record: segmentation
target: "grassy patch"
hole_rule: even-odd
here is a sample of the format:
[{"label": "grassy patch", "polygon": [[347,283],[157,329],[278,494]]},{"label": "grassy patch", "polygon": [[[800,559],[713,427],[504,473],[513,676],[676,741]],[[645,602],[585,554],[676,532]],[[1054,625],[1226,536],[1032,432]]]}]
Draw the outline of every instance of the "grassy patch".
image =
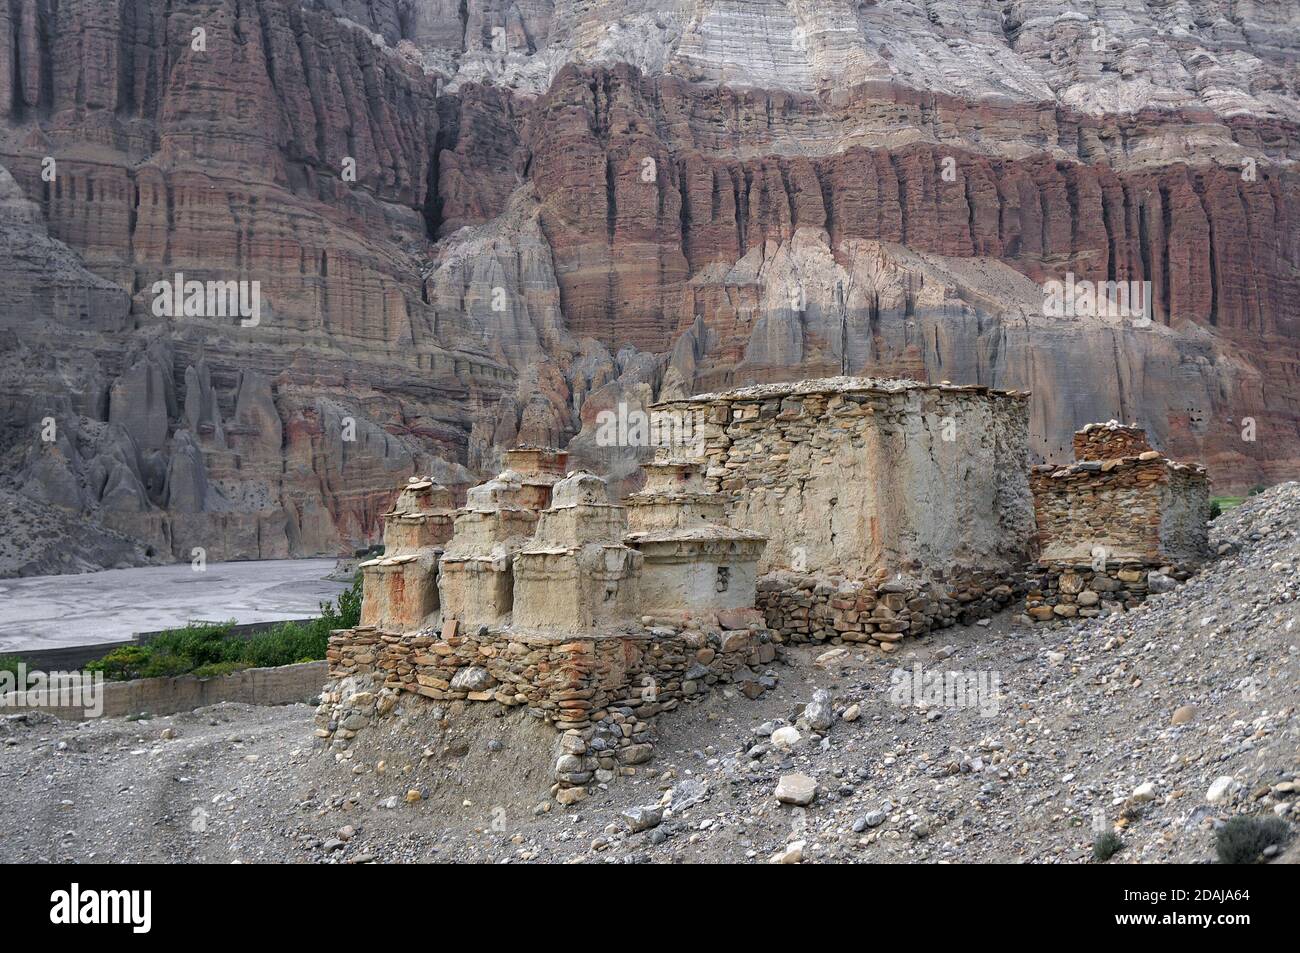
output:
[{"label": "grassy patch", "polygon": [[138,678],[192,674],[202,677],[213,677],[252,667],[274,667],[324,658],[330,630],[357,626],[360,617],[361,579],[358,575],[351,586],[340,594],[336,601],[321,603],[321,616],[306,623],[285,622],[247,638],[240,638],[230,634],[234,623],[192,623],[184,627],[163,632],[150,642],[118,648],[86,666],[88,671],[102,671],[106,680],[126,680]]},{"label": "grassy patch", "polygon": [[1245,497],[1212,497],[1210,500],[1210,519],[1212,519],[1220,514],[1224,514],[1232,508],[1240,506],[1245,502]]},{"label": "grassy patch", "polygon": [[1261,483],[1249,488],[1247,496],[1216,496],[1211,498],[1211,519],[1215,518],[1228,510],[1239,506],[1249,498],[1264,492],[1269,488]]}]

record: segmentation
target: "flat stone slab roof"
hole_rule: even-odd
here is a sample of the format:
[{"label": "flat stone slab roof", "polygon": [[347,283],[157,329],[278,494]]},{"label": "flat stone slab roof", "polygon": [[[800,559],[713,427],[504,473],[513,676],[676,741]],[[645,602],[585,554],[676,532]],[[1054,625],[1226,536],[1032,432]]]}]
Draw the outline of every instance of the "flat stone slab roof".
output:
[{"label": "flat stone slab roof", "polygon": [[882,378],[839,376],[835,377],[746,386],[728,391],[707,393],[662,401],[654,406],[717,401],[763,400],[806,395],[844,393],[871,393],[892,394],[918,390],[931,390],[988,394],[997,396],[1029,398],[1030,391],[999,390],[982,385],[958,385],[944,382],[933,383],[901,378]]}]

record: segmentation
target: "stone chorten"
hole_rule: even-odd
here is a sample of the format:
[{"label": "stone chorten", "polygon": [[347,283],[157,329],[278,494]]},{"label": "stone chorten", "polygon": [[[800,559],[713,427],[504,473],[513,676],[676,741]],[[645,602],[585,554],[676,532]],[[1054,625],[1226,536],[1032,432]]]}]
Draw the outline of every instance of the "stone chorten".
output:
[{"label": "stone chorten", "polygon": [[568,452],[549,448],[522,446],[505,451],[505,468],[519,475],[522,487],[519,499],[521,505],[539,512],[550,506],[553,486],[567,476]]},{"label": "stone chorten", "polygon": [[732,528],[726,524],[726,496],[708,489],[701,460],[664,459],[642,466],[647,476],[644,488],[627,499],[630,532],[624,540],[645,557],[641,577],[641,608],[648,613],[702,612],[746,608],[755,605],[758,563],[767,541],[760,533]]},{"label": "stone chorten", "polygon": [[641,554],[622,543],[627,527],[626,508],[609,503],[607,483],[601,478],[580,470],[553,485],[551,506],[540,514],[534,538],[514,556],[514,626],[522,629],[573,632],[627,626],[638,612]]},{"label": "stone chorten", "polygon": [[451,537],[454,505],[452,491],[427,478],[413,477],[399,492],[391,509],[383,515],[385,555],[360,564],[364,579],[361,625],[400,632],[437,624],[440,603],[437,583],[438,563],[443,551],[442,545]]},{"label": "stone chorten", "polygon": [[513,609],[512,558],[533,534],[538,518],[537,512],[525,503],[529,501],[529,492],[519,472],[506,470],[493,479],[468,491],[466,506],[455,514],[454,531],[439,562],[438,583],[444,620],[458,619],[462,626],[495,625],[503,621]]},{"label": "stone chorten", "polygon": [[1040,549],[1040,565],[1067,564],[1089,565],[1102,551],[1107,560],[1152,565],[1195,566],[1208,554],[1209,480],[1203,465],[1176,462],[1151,448],[1143,430],[1111,422],[1086,426],[1074,435],[1074,464],[1036,466],[1030,474]]},{"label": "stone chorten", "polygon": [[1150,446],[1143,429],[1112,422],[1086,425],[1073,436],[1075,463],[1061,466],[1049,464],[1035,467],[1030,475],[1040,551],[1035,579],[1026,594],[1026,614],[1035,621],[1094,616],[1137,606],[1153,591],[1161,591],[1186,577],[1208,555],[1209,481],[1205,466],[1172,461]]}]

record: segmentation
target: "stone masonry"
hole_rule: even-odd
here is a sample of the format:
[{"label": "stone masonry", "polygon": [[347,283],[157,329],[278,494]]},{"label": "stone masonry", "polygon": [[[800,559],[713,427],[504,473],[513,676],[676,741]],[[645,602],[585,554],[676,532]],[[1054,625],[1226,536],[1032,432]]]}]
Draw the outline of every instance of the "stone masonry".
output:
[{"label": "stone masonry", "polygon": [[[778,658],[777,635],[767,630],[755,605],[754,570],[764,542],[762,536],[705,521],[718,510],[696,494],[698,464],[660,466],[659,472],[683,474],[682,485],[656,487],[637,501],[638,526],[650,526],[653,537],[629,531],[626,508],[609,502],[606,481],[583,471],[560,477],[551,465],[563,455],[534,449],[506,457],[512,468],[468,492],[465,508],[436,520],[439,543],[453,520],[454,532],[438,550],[431,534],[407,539],[414,513],[427,514],[436,493],[429,481],[415,481],[399,495],[388,524],[403,542],[426,544],[417,553],[403,551],[366,565],[362,626],[333,633],[327,653],[330,678],[317,713],[317,737],[343,760],[359,731],[405,704],[479,702],[524,709],[558,729],[554,795],[566,804],[585,796],[587,785],[634,772],[652,756],[656,716],[722,682],[753,698],[775,685],[775,673],[766,668]],[[645,556],[639,547],[649,547],[649,561],[674,578],[708,580],[708,586],[677,588],[671,612],[656,612],[663,600],[649,605],[640,597]],[[419,605],[428,612],[393,612],[396,594],[415,590],[438,597]],[[717,589],[720,569],[726,569],[726,592]],[[407,575],[395,583],[389,563]],[[672,559],[661,551],[672,543]]]},{"label": "stone masonry", "polygon": [[758,599],[769,626],[791,640],[862,641],[890,650],[901,637],[991,614],[1015,599],[1034,548],[1034,517],[1028,481],[1028,394],[977,387],[859,378],[835,378],[747,388],[659,404],[658,410],[690,417],[707,465],[707,487],[725,495],[729,525],[769,538],[759,568]]},{"label": "stone masonry", "polygon": [[1172,462],[1150,446],[1143,431],[1112,422],[1084,427],[1073,437],[1077,461],[1070,466],[1036,466],[1029,477],[1034,497],[1040,557],[1027,598],[1026,612],[1034,621],[1095,616],[1136,606],[1152,591],[1160,591],[1187,577],[1208,554],[1209,482],[1204,466]]},{"label": "stone masonry", "polygon": [[[342,759],[361,728],[407,703],[481,702],[523,709],[557,727],[554,795],[567,804],[584,797],[587,786],[635,771],[652,756],[656,717],[721,682],[755,698],[774,683],[781,642],[857,642],[893,652],[904,637],[986,617],[1025,593],[1025,570],[1041,552],[1028,610],[1033,618],[1083,614],[1098,603],[1130,604],[1144,593],[1156,564],[1178,573],[1204,551],[1207,500],[1204,469],[1172,463],[1148,448],[1142,431],[1113,425],[1085,428],[1076,439],[1077,464],[1029,471],[1027,394],[852,377],[746,388],[661,404],[655,410],[691,418],[692,446],[667,448],[645,468],[645,486],[621,505],[609,499],[607,482],[589,472],[570,472],[562,452],[520,447],[506,455],[507,470],[468,492],[465,507],[449,513],[449,499],[428,481],[416,481],[401,494],[385,526],[398,550],[368,565],[362,626],[332,635],[328,655],[331,678],[318,713],[318,737]],[[415,608],[395,610],[397,590],[419,594]],[[1101,546],[1109,561],[1094,567],[1093,552]]]}]

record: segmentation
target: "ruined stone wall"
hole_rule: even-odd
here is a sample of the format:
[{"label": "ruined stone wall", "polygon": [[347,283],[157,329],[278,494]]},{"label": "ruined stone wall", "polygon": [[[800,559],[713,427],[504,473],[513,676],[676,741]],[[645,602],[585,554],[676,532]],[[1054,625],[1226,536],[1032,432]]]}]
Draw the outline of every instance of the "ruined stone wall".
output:
[{"label": "ruined stone wall", "polygon": [[1152,592],[1163,591],[1190,577],[1190,570],[1169,566],[1163,567],[1166,572],[1135,563],[1103,563],[1099,561],[1096,565],[1082,564],[1075,566],[1058,563],[1038,569],[1031,577],[1029,590],[1026,595],[1026,614],[1035,622],[1063,619],[1095,617],[1107,612],[1125,611],[1136,607]]},{"label": "ruined stone wall", "polygon": [[776,684],[772,672],[755,670],[778,659],[777,635],[762,628],[760,617],[752,610],[735,614],[733,630],[713,624],[683,627],[659,625],[628,632],[582,637],[549,636],[483,629],[465,635],[458,632],[396,634],[365,627],[332,632],[327,653],[329,679],[316,714],[316,735],[329,749],[346,750],[358,733],[391,713],[404,695],[418,696],[423,704],[461,701],[496,703],[511,709],[521,707],[561,731],[553,772],[555,797],[566,805],[586,796],[585,785],[632,773],[652,758],[656,732],[652,718],[721,683],[733,684],[752,699]]},{"label": "ruined stone wall", "polygon": [[963,570],[1012,570],[1029,560],[1033,539],[1033,511],[1027,479],[1028,415],[1026,394],[994,392],[982,387],[929,386],[909,382],[838,378],[784,385],[770,385],[664,403],[661,409],[690,415],[703,423],[702,451],[707,458],[709,483],[728,496],[730,525],[770,537],[759,572],[785,568],[808,573],[829,572],[881,582],[898,572],[959,574]]},{"label": "ruined stone wall", "polygon": [[1180,564],[1197,564],[1209,555],[1208,526],[1211,510],[1211,499],[1209,481],[1205,471],[1192,467],[1175,465],[1169,472],[1169,482],[1165,485],[1162,503],[1163,516],[1160,527],[1160,550],[1172,562]]},{"label": "ruined stone wall", "polygon": [[1148,441],[1145,431],[1140,428],[1119,425],[1112,421],[1106,424],[1091,424],[1076,432],[1071,439],[1075,461],[1094,461],[1137,456],[1153,449]]},{"label": "ruined stone wall", "polygon": [[1136,607],[1152,592],[1163,591],[1186,579],[1208,554],[1209,484],[1204,466],[1172,462],[1150,448],[1143,431],[1111,423],[1087,425],[1074,435],[1074,448],[1079,461],[1066,467],[1036,466],[1030,476],[1037,522],[1040,559],[1026,597],[1026,615],[1034,621],[1090,617]]},{"label": "ruined stone wall", "polygon": [[999,572],[970,574],[959,586],[925,583],[915,586],[894,581],[876,587],[840,577],[805,576],[776,572],[759,581],[757,603],[769,628],[778,632],[783,641],[867,643],[892,652],[905,635],[918,635],[959,622],[968,624],[999,611],[1017,598],[1023,590],[1019,578]]},{"label": "ruined stone wall", "polygon": [[1205,557],[1209,497],[1208,482],[1202,469],[1168,461],[1151,450],[1134,459],[1080,462],[1068,467],[1037,466],[1030,475],[1036,512],[1041,563],[1088,563],[1100,556],[1112,561],[1134,561],[1149,565],[1195,563]]},{"label": "ruined stone wall", "polygon": [[494,701],[508,707],[527,706],[530,713],[563,729],[586,727],[594,714],[610,706],[649,707],[640,713],[645,717],[676,706],[681,697],[697,693],[707,683],[733,680],[740,668],[772,663],[777,649],[772,634],[758,627],[734,630],[682,629],[658,626],[633,632],[575,638],[492,631],[442,636],[430,633],[398,634],[363,628],[332,632],[327,653],[331,680],[367,674],[379,676],[383,686],[440,701]]}]

